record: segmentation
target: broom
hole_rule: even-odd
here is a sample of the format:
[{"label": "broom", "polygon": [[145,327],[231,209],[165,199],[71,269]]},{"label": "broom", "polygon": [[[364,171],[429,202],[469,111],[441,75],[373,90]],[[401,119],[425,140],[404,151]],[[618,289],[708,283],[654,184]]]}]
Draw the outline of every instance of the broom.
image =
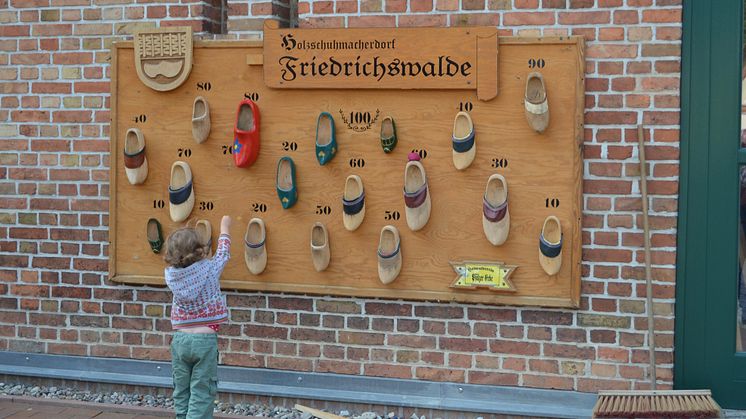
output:
[{"label": "broom", "polygon": [[720,418],[720,408],[711,395],[710,390],[674,391],[656,391],[657,381],[652,291],[652,282],[649,227],[646,164],[644,144],[644,131],[641,123],[638,127],[638,146],[640,166],[644,239],[645,269],[647,302],[648,332],[651,384],[651,391],[600,391],[593,413],[594,418],[610,417],[621,418],[695,417],[706,418]]}]

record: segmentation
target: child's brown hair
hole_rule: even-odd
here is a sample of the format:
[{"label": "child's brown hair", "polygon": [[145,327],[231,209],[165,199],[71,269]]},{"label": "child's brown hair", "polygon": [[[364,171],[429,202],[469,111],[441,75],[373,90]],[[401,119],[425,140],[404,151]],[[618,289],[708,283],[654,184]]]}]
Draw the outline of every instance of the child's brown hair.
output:
[{"label": "child's brown hair", "polygon": [[172,232],[168,237],[166,243],[166,252],[164,258],[165,262],[169,265],[178,268],[185,268],[203,259],[207,256],[207,248],[202,244],[196,229],[189,227],[185,227]]}]

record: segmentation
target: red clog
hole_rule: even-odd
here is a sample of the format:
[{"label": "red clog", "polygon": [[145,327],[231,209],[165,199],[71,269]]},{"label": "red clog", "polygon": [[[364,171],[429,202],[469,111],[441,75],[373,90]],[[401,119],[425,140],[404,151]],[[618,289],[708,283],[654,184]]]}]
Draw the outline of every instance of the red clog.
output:
[{"label": "red clog", "polygon": [[257,105],[249,99],[244,99],[239,103],[234,131],[234,141],[232,153],[235,165],[238,167],[247,167],[252,165],[256,160],[258,156],[260,148],[260,136],[259,132],[260,122],[260,114]]}]

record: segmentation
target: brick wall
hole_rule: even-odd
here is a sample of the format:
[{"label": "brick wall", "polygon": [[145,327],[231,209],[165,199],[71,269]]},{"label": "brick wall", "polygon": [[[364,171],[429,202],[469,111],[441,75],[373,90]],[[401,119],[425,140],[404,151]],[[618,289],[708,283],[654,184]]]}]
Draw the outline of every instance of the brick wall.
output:
[{"label": "brick wall", "polygon": [[[643,121],[647,127],[653,237],[654,284],[659,371],[666,388],[672,383],[673,310],[679,143],[679,92],[681,13],[680,0],[341,0],[298,2],[297,20],[302,27],[494,25],[505,35],[583,35],[587,41],[582,309],[560,310],[229,292],[232,323],[221,331],[222,364],[417,379],[581,390],[645,388],[647,365],[644,273],[635,124]],[[204,36],[255,37],[264,17],[273,17],[291,25],[296,19],[294,2],[235,0],[130,1],[126,0],[0,0],[0,350],[168,360],[170,293],[159,288],[120,286],[107,282],[109,81],[108,46],[141,26],[189,24]]]}]

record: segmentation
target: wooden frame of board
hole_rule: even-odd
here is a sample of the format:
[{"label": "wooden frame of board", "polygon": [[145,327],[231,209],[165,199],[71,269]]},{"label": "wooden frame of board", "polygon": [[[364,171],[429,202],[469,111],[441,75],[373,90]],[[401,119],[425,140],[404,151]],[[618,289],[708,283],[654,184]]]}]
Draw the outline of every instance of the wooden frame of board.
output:
[{"label": "wooden frame of board", "polygon": [[[109,275],[114,282],[163,285],[163,257],[152,253],[144,235],[148,217],[159,218],[165,235],[182,225],[169,220],[167,187],[171,162],[179,159],[189,163],[194,174],[196,201],[191,217],[211,220],[215,242],[222,214],[232,215],[232,257],[220,282],[224,289],[367,297],[560,307],[580,306],[583,112],[584,108],[584,45],[581,37],[534,38],[500,37],[499,95],[490,101],[479,101],[475,90],[313,90],[269,89],[263,82],[261,65],[247,65],[246,57],[261,55],[261,41],[194,41],[194,63],[189,79],[174,91],[158,93],[141,84],[134,70],[132,42],[117,42],[112,46],[110,218]],[[419,232],[408,231],[401,188],[407,156],[413,149],[427,154],[422,161],[428,175],[433,206],[429,224]],[[481,223],[482,197],[488,176],[496,172],[506,176],[510,193],[511,234],[504,246],[494,247],[484,237]],[[235,168],[228,151],[233,141],[233,125],[238,102],[246,96],[254,97],[260,109],[262,144],[259,159],[252,168]],[[461,260],[493,260],[519,266],[511,277],[516,292],[498,292],[480,288],[467,290],[449,288],[456,276],[449,262]],[[531,131],[522,112],[526,74],[540,70],[546,78],[550,110],[550,126],[543,135]],[[378,281],[376,252],[380,228],[389,223],[398,227],[402,238],[403,267],[400,276],[388,286]],[[471,167],[459,172],[452,165],[450,140],[453,118],[460,109],[469,110],[475,124],[477,156]],[[545,216],[555,215],[562,221],[564,238],[562,271],[553,277],[543,274],[538,262],[539,233]],[[130,126],[143,129],[150,174],[143,185],[131,186],[124,175],[121,138]],[[248,220],[259,215],[267,222],[268,269],[261,275],[251,276],[243,261],[243,238]],[[345,176],[354,173],[362,176],[366,191],[366,219],[355,233],[343,228],[341,199]],[[313,150],[316,116],[324,110],[334,114],[339,144],[339,154],[326,166],[318,166]],[[281,209],[274,187],[276,163],[282,155],[290,155],[297,165],[299,201],[290,211]],[[311,225],[317,220],[325,223],[330,234],[332,260],[327,272],[314,272],[309,247]],[[211,106],[212,131],[204,144],[196,144],[191,137],[191,106],[196,95],[203,95]],[[390,114],[396,121],[399,144],[392,154],[383,154],[378,138],[381,119]],[[535,67],[540,57],[544,67],[529,69],[532,60]]]}]

